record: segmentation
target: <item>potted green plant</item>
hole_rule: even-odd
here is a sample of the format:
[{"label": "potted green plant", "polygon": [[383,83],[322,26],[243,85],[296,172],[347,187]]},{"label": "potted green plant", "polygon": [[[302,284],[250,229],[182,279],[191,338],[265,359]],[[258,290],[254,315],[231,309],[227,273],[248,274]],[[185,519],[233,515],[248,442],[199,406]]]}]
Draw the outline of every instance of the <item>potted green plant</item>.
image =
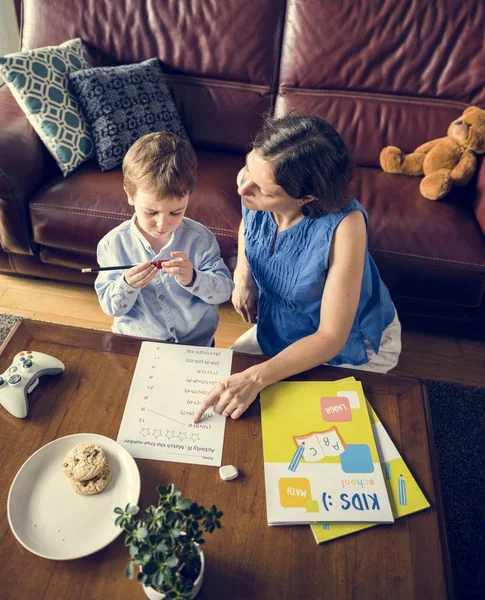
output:
[{"label": "potted green plant", "polygon": [[144,516],[139,515],[139,507],[128,504],[124,510],[118,507],[113,510],[118,516],[114,523],[125,531],[125,544],[129,549],[130,561],[126,569],[127,578],[133,578],[136,566],[140,569],[136,579],[144,586],[145,593],[150,599],[183,600],[195,598],[202,584],[204,569],[204,556],[200,546],[204,543],[204,532],[212,533],[221,526],[220,520],[223,514],[214,504],[209,510],[188,499],[180,499],[181,493],[171,484],[166,487],[160,485],[156,487],[159,497],[158,504],[149,506],[146,510]]}]

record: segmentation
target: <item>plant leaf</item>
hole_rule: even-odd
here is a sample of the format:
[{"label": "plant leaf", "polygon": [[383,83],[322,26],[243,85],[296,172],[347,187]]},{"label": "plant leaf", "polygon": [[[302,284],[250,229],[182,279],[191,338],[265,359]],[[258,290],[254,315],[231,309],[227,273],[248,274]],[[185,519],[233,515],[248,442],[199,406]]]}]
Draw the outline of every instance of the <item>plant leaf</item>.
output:
[{"label": "plant leaf", "polygon": [[127,509],[127,513],[132,516],[137,514],[139,511],[139,507],[135,505],[132,505]]},{"label": "plant leaf", "polygon": [[147,579],[147,575],[142,572],[139,572],[137,576],[137,581],[141,583],[146,583]]},{"label": "plant leaf", "polygon": [[133,564],[130,562],[127,566],[125,570],[125,574],[128,579],[132,579],[134,574],[134,571]]},{"label": "plant leaf", "polygon": [[163,587],[164,581],[163,571],[159,570],[152,577],[152,583],[159,588]]},{"label": "plant leaf", "polygon": [[168,548],[168,547],[165,542],[161,541],[163,542],[159,542],[155,548],[155,551],[159,552],[163,552],[163,553],[167,552]]},{"label": "plant leaf", "polygon": [[190,499],[183,499],[179,504],[178,508],[181,510],[186,510],[191,508],[192,502]]},{"label": "plant leaf", "polygon": [[166,522],[169,523],[169,524],[174,522],[176,518],[176,516],[174,512],[170,510],[168,510],[165,517]]},{"label": "plant leaf", "polygon": [[150,562],[143,566],[143,573],[150,576],[157,572],[159,568],[158,564],[154,561],[150,561]]},{"label": "plant leaf", "polygon": [[167,566],[168,567],[172,568],[177,566],[179,562],[179,560],[177,556],[175,555],[171,555],[169,556],[168,556],[165,562]]}]

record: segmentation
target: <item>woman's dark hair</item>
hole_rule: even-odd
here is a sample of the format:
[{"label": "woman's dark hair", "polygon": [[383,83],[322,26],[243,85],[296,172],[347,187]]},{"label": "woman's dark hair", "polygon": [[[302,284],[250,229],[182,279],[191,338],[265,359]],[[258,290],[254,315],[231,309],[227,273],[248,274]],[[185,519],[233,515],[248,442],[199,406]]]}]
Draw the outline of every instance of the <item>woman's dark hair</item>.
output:
[{"label": "woman's dark hair", "polygon": [[315,196],[315,200],[304,205],[301,210],[306,217],[317,218],[326,214],[338,212],[348,207],[352,199],[349,187],[353,169],[353,161],[343,141],[337,131],[320,117],[291,114],[284,117],[275,119],[267,119],[252,145],[262,159],[271,163],[276,184],[282,187],[290,197],[300,199],[307,195]]}]

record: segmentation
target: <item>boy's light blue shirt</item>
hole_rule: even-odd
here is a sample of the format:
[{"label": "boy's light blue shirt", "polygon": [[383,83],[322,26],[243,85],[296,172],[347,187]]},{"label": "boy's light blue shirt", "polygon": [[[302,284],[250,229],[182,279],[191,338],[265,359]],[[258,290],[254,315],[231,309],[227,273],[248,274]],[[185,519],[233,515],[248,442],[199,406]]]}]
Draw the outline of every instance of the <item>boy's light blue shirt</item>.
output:
[{"label": "boy's light blue shirt", "polygon": [[104,313],[114,317],[113,331],[117,333],[193,345],[209,346],[212,342],[218,323],[218,305],[230,299],[234,285],[229,271],[220,255],[220,250],[215,237],[205,226],[185,217],[172,235],[171,241],[156,254],[148,241],[137,228],[134,214],[131,220],[125,221],[102,238],[98,245],[97,258],[100,266],[125,265],[173,258],[169,255],[173,251],[182,251],[187,254],[193,265],[196,277],[192,287],[181,286],[176,279],[160,270],[152,281],[143,289],[134,288],[126,283],[123,271],[104,271],[99,273],[95,283],[95,289]]}]

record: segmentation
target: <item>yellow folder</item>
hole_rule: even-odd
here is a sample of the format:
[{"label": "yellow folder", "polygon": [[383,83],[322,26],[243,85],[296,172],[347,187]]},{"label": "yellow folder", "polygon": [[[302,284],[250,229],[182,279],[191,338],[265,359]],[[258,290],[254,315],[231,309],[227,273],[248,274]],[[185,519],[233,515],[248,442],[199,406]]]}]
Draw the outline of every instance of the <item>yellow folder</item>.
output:
[{"label": "yellow folder", "polygon": [[261,409],[267,515],[269,525],[308,524],[321,521],[367,523],[395,521],[381,467],[374,434],[361,383],[354,380],[326,382],[309,381],[281,382],[268,387],[261,394]]},{"label": "yellow folder", "polygon": [[[366,399],[367,406],[382,469],[391,504],[393,514],[395,519],[429,508],[430,505],[375,412]],[[340,523],[319,522],[310,525],[317,543],[322,543],[378,525],[379,523]],[[348,378],[340,381],[351,381],[355,378]]]}]

